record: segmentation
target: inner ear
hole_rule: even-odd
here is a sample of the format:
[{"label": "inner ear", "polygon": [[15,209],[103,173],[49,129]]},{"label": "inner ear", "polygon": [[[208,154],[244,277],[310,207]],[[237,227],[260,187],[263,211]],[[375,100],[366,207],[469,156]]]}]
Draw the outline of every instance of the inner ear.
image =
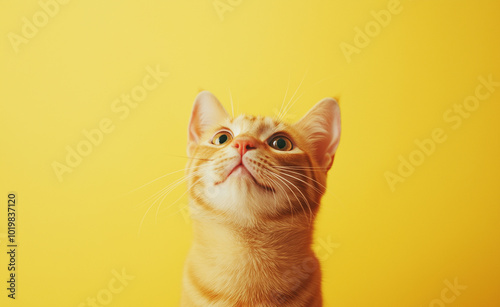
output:
[{"label": "inner ear", "polygon": [[325,98],[319,102],[300,120],[294,125],[299,132],[305,137],[310,146],[312,156],[319,165],[327,170],[331,168],[334,156],[338,146],[340,138],[341,127],[340,116],[340,109],[336,100],[329,98]]},{"label": "inner ear", "polygon": [[195,99],[191,116],[188,128],[188,154],[194,146],[198,145],[204,133],[211,128],[229,118],[228,114],[222,105],[214,95],[207,91],[201,91]]}]

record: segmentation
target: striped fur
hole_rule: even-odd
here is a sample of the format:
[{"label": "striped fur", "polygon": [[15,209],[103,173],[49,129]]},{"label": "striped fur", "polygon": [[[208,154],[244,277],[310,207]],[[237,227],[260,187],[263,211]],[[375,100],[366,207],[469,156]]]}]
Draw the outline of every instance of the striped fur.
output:
[{"label": "striped fur", "polygon": [[[292,125],[266,117],[242,115],[234,119],[230,118],[220,104],[211,94],[204,92],[196,99],[190,124],[188,152],[192,158],[187,167],[189,201],[194,233],[193,243],[185,264],[181,306],[280,306],[313,307],[322,306],[320,265],[311,248],[314,219],[319,208],[320,200],[325,191],[326,175],[332,163],[339,137],[338,105],[331,99],[318,103],[301,121]],[[279,151],[268,145],[269,139],[277,134],[286,136],[295,145],[291,151]],[[232,132],[234,139],[222,145],[211,144],[210,139],[222,129]],[[254,148],[241,156],[234,146],[237,139],[252,138]],[[241,162],[249,172],[231,174],[232,170]],[[326,124],[318,126],[310,121],[321,122],[319,116],[331,116],[323,119]]]}]

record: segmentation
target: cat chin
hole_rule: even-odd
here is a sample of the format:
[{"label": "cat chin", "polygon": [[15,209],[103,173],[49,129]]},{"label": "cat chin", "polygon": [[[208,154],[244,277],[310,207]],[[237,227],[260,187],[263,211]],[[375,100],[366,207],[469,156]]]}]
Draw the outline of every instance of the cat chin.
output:
[{"label": "cat chin", "polygon": [[238,170],[229,176],[222,182],[213,184],[211,188],[210,187],[204,195],[213,203],[226,208],[233,208],[241,206],[249,208],[253,206],[256,203],[261,203],[270,199],[273,199],[271,188],[262,185],[252,176],[248,170]]},{"label": "cat chin", "polygon": [[243,223],[252,223],[258,221],[260,216],[273,216],[284,210],[290,206],[289,196],[285,195],[283,190],[279,189],[275,191],[259,183],[255,177],[251,175],[252,170],[237,170],[222,181],[210,180],[218,178],[206,176],[203,186],[204,188],[200,191],[202,196],[207,202],[213,208],[228,214],[236,221]]},{"label": "cat chin", "polygon": [[269,189],[257,181],[247,169],[241,168],[241,170],[237,170],[232,173],[225,181],[219,184],[221,188],[232,193],[236,195],[253,194],[257,193],[258,194],[264,193]]},{"label": "cat chin", "polygon": [[209,203],[217,209],[232,214],[240,220],[252,219],[263,214],[270,214],[269,210],[278,209],[275,207],[281,203],[276,203],[276,198],[271,195],[264,189],[254,184],[245,184],[241,182],[232,182],[229,180],[222,185],[220,187],[223,192],[212,198],[208,197]]}]

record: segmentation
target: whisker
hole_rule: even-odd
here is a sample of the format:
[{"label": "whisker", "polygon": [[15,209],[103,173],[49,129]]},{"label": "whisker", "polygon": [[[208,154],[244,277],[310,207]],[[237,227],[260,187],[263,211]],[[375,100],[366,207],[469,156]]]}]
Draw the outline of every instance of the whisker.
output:
[{"label": "whisker", "polygon": [[232,118],[234,118],[234,106],[233,99],[230,87],[228,87],[229,94],[230,96],[231,108],[232,114]]},{"label": "whisker", "polygon": [[[179,186],[193,177],[194,176],[189,176],[191,177],[184,178],[180,181],[175,184],[165,191],[158,197],[157,198],[154,203],[158,202],[157,213],[164,199],[174,190]],[[155,218],[155,222],[156,224],[156,220]]]},{"label": "whisker", "polygon": [[[172,186],[173,185],[177,184],[179,182],[184,180],[185,176],[182,176],[182,177],[175,180],[175,181],[164,187],[162,189],[151,196],[149,197],[145,200],[138,204],[137,207],[138,207],[149,201],[150,199],[155,197],[157,195],[161,193],[165,190]],[[199,171],[194,171],[193,174],[196,172],[198,172]]]},{"label": "whisker", "polygon": [[[285,110],[286,110],[288,106],[295,96],[297,92],[300,88],[304,80],[307,75],[308,71],[308,69],[307,69],[299,85],[292,96],[287,104],[286,103]],[[284,111],[280,116],[280,117],[277,119],[281,121],[283,119],[287,112]]]},{"label": "whisker", "polygon": [[[306,184],[312,188],[318,193],[319,193],[323,192],[316,187],[310,183],[299,178],[293,175],[292,175],[286,171],[282,171],[281,174],[285,175],[292,178],[302,182]],[[302,175],[307,178],[309,178],[309,177],[299,173],[296,174]]]},{"label": "whisker", "polygon": [[[307,199],[300,189],[293,183],[285,178],[277,174],[274,175],[276,175],[280,178],[284,180],[290,184],[300,193],[302,197],[305,201],[309,210],[310,214],[309,222],[312,223],[313,214],[312,212],[311,207]],[[306,213],[304,207],[302,203],[297,197],[291,188],[290,189],[294,195],[296,197],[304,212],[305,215]]]},{"label": "whisker", "polygon": [[323,167],[305,166],[287,165],[282,166],[278,165],[272,167],[279,168],[297,169],[314,169],[321,170],[325,170],[327,169]]},{"label": "whisker", "polygon": [[[158,195],[162,194],[170,185],[167,186],[162,188],[158,191],[144,200],[142,201],[137,205],[134,207],[140,207],[144,204],[146,203],[151,199],[156,199]],[[181,179],[178,179],[174,182],[176,182]]]},{"label": "whisker", "polygon": [[176,157],[181,158],[191,159],[195,160],[208,161],[213,161],[213,159],[200,158],[194,157],[183,156],[181,155],[165,154],[168,156]]},{"label": "whisker", "polygon": [[[275,186],[277,184],[272,180],[273,179],[264,172],[262,173],[264,177],[263,180],[267,185],[271,186]],[[275,210],[277,209],[278,202],[276,198],[276,193],[274,189],[270,190],[272,191],[274,200]]]},{"label": "whisker", "polygon": [[[264,169],[268,172],[267,173],[266,175],[275,183],[277,187],[281,189],[283,193],[286,197],[289,205],[290,207],[290,211],[292,218],[292,224],[293,222],[293,205],[291,200],[286,191],[280,183],[274,180],[268,175],[275,175],[273,172],[268,169]],[[264,172],[263,173],[264,175]],[[286,184],[285,185],[286,187]],[[293,191],[292,192],[293,194]]]},{"label": "whisker", "polygon": [[160,179],[173,174],[180,172],[184,172],[184,171],[193,169],[199,167],[197,166],[193,167],[186,168],[168,173],[161,176],[143,185],[128,192],[122,195],[123,196],[129,195],[130,194],[146,186],[155,182]]},{"label": "whisker", "polygon": [[155,196],[159,194],[159,195],[148,208],[142,218],[139,227],[138,233],[139,235],[144,221],[147,215],[151,209],[160,198],[163,197],[169,193],[178,186],[185,181],[190,179],[200,171],[196,171],[186,176],[184,176],[184,177],[177,180],[173,183],[163,188],[153,196],[148,198],[148,200]]},{"label": "whisker", "polygon": [[[290,177],[294,179],[302,182],[306,184],[312,188],[318,193],[322,193],[325,192],[318,189],[318,188],[310,183],[299,178],[295,176],[289,174],[285,171],[281,173],[284,175]],[[306,200],[310,213],[310,224],[311,224],[313,216],[309,202]],[[317,181],[309,177],[299,173],[296,174],[298,174],[317,182]],[[302,195],[303,195],[298,188],[297,188]],[[321,185],[322,184],[318,182],[318,184],[319,184]]]},{"label": "whisker", "polygon": [[[182,198],[186,195],[193,186],[203,178],[200,178],[193,183],[191,187],[188,187],[188,189],[172,203],[164,210],[166,210],[174,205]],[[163,201],[168,195],[171,192],[169,191],[160,201],[156,211],[155,218],[155,223],[157,223],[157,219],[160,208]]]},{"label": "whisker", "polygon": [[[287,169],[280,169],[281,172],[286,173],[284,172],[292,173],[298,175],[299,175],[308,179],[319,185],[323,188],[326,189],[326,186],[322,184],[322,183],[315,179],[310,176],[308,176],[304,174]],[[318,192],[320,191],[318,190],[317,190]]]},{"label": "whisker", "polygon": [[288,79],[287,86],[284,98],[283,99],[281,106],[277,115],[277,118],[279,118],[281,114],[281,113],[283,110],[284,104],[288,93],[290,82],[291,77],[291,73],[290,71]]},{"label": "whisker", "polygon": [[[155,196],[154,200],[148,208],[142,218],[141,221],[139,228],[139,233],[142,226],[142,224],[149,211],[155,204],[158,200],[166,194],[167,194],[173,189],[180,185],[183,182],[189,178],[180,178],[173,183],[161,189],[159,192],[155,193],[156,198]],[[153,197],[148,198],[149,199]]]},{"label": "whisker", "polygon": [[[282,166],[272,166],[275,168],[280,168],[280,171],[286,171],[291,172],[296,174],[307,178],[312,181],[316,183],[320,186],[326,190],[326,186],[320,182],[315,179],[311,177],[297,172],[292,171],[290,170],[295,168],[284,167]],[[343,204],[347,203],[339,197],[337,195],[333,194],[332,197],[334,197],[339,203]],[[296,168],[299,169],[310,169],[310,167],[304,167],[302,168]]]},{"label": "whisker", "polygon": [[[285,111],[285,114],[288,113],[288,112],[293,106],[307,91],[307,88],[306,90],[293,101]],[[308,89],[309,89],[319,84],[324,81],[332,78],[332,76],[328,77],[326,77],[320,80],[314,84],[310,87]]]},{"label": "whisker", "polygon": [[[214,216],[217,218],[221,216],[223,216],[228,213],[229,210],[227,209],[224,210]],[[168,215],[168,216],[172,216],[180,212],[184,208],[179,208],[178,210]],[[199,180],[195,182],[191,188],[188,188],[188,191],[193,188],[195,183],[196,183],[203,178],[200,178]],[[195,199],[200,197],[201,196],[196,196]],[[176,203],[171,204],[173,205]],[[204,217],[207,218],[209,217]]]},{"label": "whisker", "polygon": [[[272,174],[279,180],[284,183],[284,184],[292,193],[300,205],[303,210],[303,211],[305,215],[305,209],[304,209],[302,204],[300,200],[295,193],[285,181],[288,181],[286,182],[290,183],[289,181],[280,176],[275,173],[270,173]],[[293,206],[292,209],[293,211]]]},{"label": "whisker", "polygon": [[[296,171],[297,170],[309,170],[309,171],[317,169],[318,168],[302,167],[304,168],[286,167],[274,166],[274,168],[275,168],[281,172],[287,172],[302,176],[308,179],[322,187],[322,188],[326,190],[326,186],[311,176],[306,175]],[[324,168],[319,168],[322,169]]]}]

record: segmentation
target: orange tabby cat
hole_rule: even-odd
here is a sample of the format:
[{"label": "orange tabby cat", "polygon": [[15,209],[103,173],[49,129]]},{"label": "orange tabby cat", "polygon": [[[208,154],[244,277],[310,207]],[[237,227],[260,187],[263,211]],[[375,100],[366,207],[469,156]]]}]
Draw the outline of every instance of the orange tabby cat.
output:
[{"label": "orange tabby cat", "polygon": [[297,123],[289,124],[267,117],[241,115],[236,118],[231,118],[216,98],[210,92],[202,92],[196,98],[189,125],[188,154],[192,158],[188,164],[189,205],[193,222],[194,240],[185,265],[181,306],[282,306],[313,307],[322,306],[321,273],[319,263],[311,247],[314,219],[319,207],[320,200],[325,191],[327,172],[331,168],[340,137],[340,110],[335,99],[327,98],[317,104]]}]

